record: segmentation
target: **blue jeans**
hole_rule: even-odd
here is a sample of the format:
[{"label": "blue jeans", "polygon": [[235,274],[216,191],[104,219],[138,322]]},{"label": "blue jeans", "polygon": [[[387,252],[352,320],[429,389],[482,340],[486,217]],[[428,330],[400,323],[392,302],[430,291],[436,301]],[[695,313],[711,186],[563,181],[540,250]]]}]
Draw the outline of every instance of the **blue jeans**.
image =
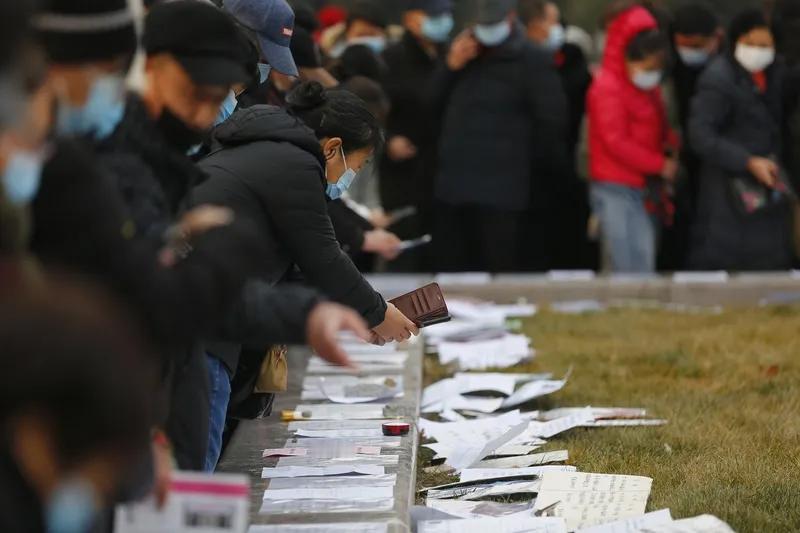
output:
[{"label": "blue jeans", "polygon": [[227,411],[231,393],[231,378],[226,367],[221,360],[207,353],[207,363],[209,375],[210,392],[209,399],[210,404],[209,415],[209,434],[205,465],[205,470],[213,473],[220,458]]},{"label": "blue jeans", "polygon": [[594,182],[591,187],[591,200],[593,213],[599,218],[603,252],[612,273],[655,273],[656,253],[656,233],[654,221],[646,210],[644,191],[626,186]]}]

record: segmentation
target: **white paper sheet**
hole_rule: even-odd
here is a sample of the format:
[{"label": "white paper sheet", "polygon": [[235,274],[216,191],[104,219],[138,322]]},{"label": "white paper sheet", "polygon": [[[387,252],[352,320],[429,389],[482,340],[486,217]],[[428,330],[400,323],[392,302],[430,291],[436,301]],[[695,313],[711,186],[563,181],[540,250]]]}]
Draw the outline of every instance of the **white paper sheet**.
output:
[{"label": "white paper sheet", "polygon": [[525,431],[509,444],[525,444],[534,441],[539,438],[547,439],[575,428],[581,427],[593,421],[593,415],[591,410],[587,409],[575,413],[571,415],[546,422],[531,421]]},{"label": "white paper sheet", "polygon": [[473,466],[485,457],[489,455],[496,449],[504,445],[515,438],[527,428],[527,422],[523,422],[508,429],[503,433],[494,438],[485,441],[471,440],[450,450],[447,454],[446,463],[451,466],[457,471]]},{"label": "white paper sheet", "polygon": [[483,498],[522,494],[534,494],[538,492],[542,480],[538,479],[525,480],[496,481],[473,485],[463,486],[449,487],[438,489],[430,489],[427,493],[427,500],[444,499],[455,499],[467,501],[478,500]]},{"label": "white paper sheet", "polygon": [[593,407],[589,406],[585,407],[559,408],[543,412],[539,417],[543,420],[548,421],[578,413],[587,409],[591,410],[593,418],[597,420],[612,419],[640,419],[646,417],[647,413],[646,409],[638,408]]},{"label": "white paper sheet", "polygon": [[553,506],[553,515],[565,518],[569,531],[637,516],[644,515],[653,480],[645,477],[573,472],[546,472],[542,478],[542,483],[536,503],[537,511]]},{"label": "white paper sheet", "polygon": [[354,464],[352,465],[331,466],[323,467],[301,466],[293,466],[266,468],[262,469],[262,479],[301,477],[308,477],[331,476],[355,474],[372,475],[380,475],[385,474],[385,470],[383,466],[377,465],[362,465]]},{"label": "white paper sheet", "polygon": [[304,404],[296,406],[295,410],[297,412],[310,414],[309,420],[354,420],[358,419],[362,420],[383,419],[386,404],[349,405],[331,404]]},{"label": "white paper sheet", "polygon": [[736,533],[729,525],[713,515],[702,515],[697,517],[680,520],[657,526],[649,526],[642,529],[640,533]]},{"label": "white paper sheet", "polygon": [[270,479],[268,483],[268,489],[321,488],[350,487],[360,487],[364,488],[382,486],[395,486],[397,479],[397,474],[384,474],[382,475],[333,476],[321,477],[277,478]]},{"label": "white paper sheet", "polygon": [[518,503],[514,504],[491,502],[492,501],[481,502],[444,499],[433,499],[426,501],[426,505],[430,508],[461,518],[473,518],[496,517],[513,516],[519,514],[529,517],[533,515],[533,509],[531,503]]},{"label": "white paper sheet", "polygon": [[290,524],[268,525],[251,525],[247,533],[388,533],[388,524],[384,523],[333,523],[331,524]]},{"label": "white paper sheet", "polygon": [[370,486],[369,488],[361,487],[339,487],[317,488],[267,489],[264,493],[263,500],[305,500],[310,499],[358,501],[359,500],[372,500],[390,498],[394,496],[394,486]]},{"label": "white paper sheet", "polygon": [[723,284],[728,282],[730,278],[729,274],[724,271],[710,271],[708,272],[676,272],[673,276],[673,282],[680,285],[693,284]]},{"label": "white paper sheet", "polygon": [[474,468],[524,468],[536,466],[540,466],[567,461],[569,457],[568,450],[555,451],[516,457],[507,457],[495,459],[483,460],[476,464]]},{"label": "white paper sheet", "polygon": [[505,478],[506,477],[533,476],[541,476],[546,472],[551,471],[574,472],[578,469],[574,466],[558,465],[556,466],[545,466],[522,468],[494,469],[488,468],[478,468],[466,469],[461,472],[460,479],[463,482]]},{"label": "white paper sheet", "polygon": [[563,519],[553,518],[539,518],[523,517],[501,518],[474,518],[458,520],[438,521],[423,521],[418,524],[418,533],[485,533],[489,532],[496,533],[567,533]]},{"label": "white paper sheet", "polygon": [[591,270],[552,270],[547,273],[547,277],[550,281],[561,282],[574,282],[578,281],[581,282],[592,281],[596,279],[596,273]]},{"label": "white paper sheet", "polygon": [[471,440],[478,439],[485,442],[502,435],[510,428],[526,421],[521,416],[519,411],[515,410],[499,416],[476,420],[470,420],[459,422],[435,422],[421,418],[418,423],[420,429],[428,438],[432,438],[441,443],[448,443],[456,445],[460,445]]},{"label": "white paper sheet", "polygon": [[645,529],[672,523],[672,517],[669,509],[664,509],[636,517],[581,529],[575,533],[638,533]]},{"label": "white paper sheet", "polygon": [[504,401],[503,408],[515,407],[546,395],[552,394],[564,388],[567,382],[566,378],[562,380],[543,380],[530,382],[522,386]]},{"label": "white paper sheet", "polygon": [[529,357],[533,354],[529,344],[530,339],[524,335],[509,334],[500,339],[468,343],[462,343],[442,342],[438,347],[440,363],[446,365],[455,361],[462,370],[483,369],[495,367],[502,368],[512,366]]},{"label": "white paper sheet", "polygon": [[528,455],[528,454],[532,453],[543,446],[543,444],[534,445],[522,444],[506,444],[495,450],[491,453],[492,456],[499,457],[504,457]]},{"label": "white paper sheet", "polygon": [[399,455],[365,455],[353,453],[351,456],[339,456],[330,458],[310,457],[282,457],[278,459],[276,466],[281,467],[295,466],[300,467],[310,466],[319,467],[347,465],[351,464],[366,465],[372,465],[395,466],[399,463]]},{"label": "white paper sheet", "polygon": [[[403,390],[403,377],[398,374],[381,376],[366,376],[338,375],[318,376],[310,375],[305,377],[302,385],[303,389],[301,395],[302,401],[320,401],[331,400],[330,396],[343,397],[347,400],[335,403],[358,403],[357,398],[368,398],[370,402],[385,399],[389,399],[402,396]],[[358,391],[371,392],[374,394],[358,394]],[[327,397],[325,392],[330,393]]]},{"label": "white paper sheet", "polygon": [[403,395],[402,384],[402,379],[398,380],[393,380],[393,385],[388,385],[385,383],[366,382],[362,381],[356,384],[344,384],[332,383],[326,378],[323,377],[319,379],[319,388],[325,398],[330,401],[339,404],[359,404],[379,401],[397,398]]},{"label": "white paper sheet", "polygon": [[660,419],[628,419],[630,420],[621,419],[619,420],[599,420],[588,422],[581,427],[593,428],[594,427],[598,428],[607,427],[647,427],[662,426],[668,424],[668,420]]},{"label": "white paper sheet", "polygon": [[301,429],[296,431],[295,435],[299,437],[314,438],[357,438],[361,437],[366,438],[375,438],[383,435],[382,428],[363,428],[361,429],[325,430],[313,430]]},{"label": "white paper sheet", "polygon": [[438,413],[449,410],[463,410],[476,411],[482,413],[492,413],[498,410],[502,405],[505,399],[501,398],[467,397],[459,395],[455,395],[441,401],[442,402],[432,403],[420,410],[424,413]]},{"label": "white paper sheet", "polygon": [[315,439],[299,438],[293,437],[286,440],[285,447],[309,448],[309,453],[323,453],[327,450],[335,449],[345,446],[374,446],[382,448],[395,448],[400,446],[402,442],[402,437],[394,437],[380,436],[382,437],[364,438],[331,438]]}]

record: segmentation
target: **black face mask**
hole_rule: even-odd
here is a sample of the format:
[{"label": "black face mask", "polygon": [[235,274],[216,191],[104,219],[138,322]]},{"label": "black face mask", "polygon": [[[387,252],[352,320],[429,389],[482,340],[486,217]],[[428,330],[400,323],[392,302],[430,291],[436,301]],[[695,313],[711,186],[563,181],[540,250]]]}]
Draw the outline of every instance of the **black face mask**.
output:
[{"label": "black face mask", "polygon": [[165,108],[157,122],[158,127],[171,147],[182,152],[186,152],[191,148],[203,142],[207,131],[195,129],[185,123],[167,108]]}]

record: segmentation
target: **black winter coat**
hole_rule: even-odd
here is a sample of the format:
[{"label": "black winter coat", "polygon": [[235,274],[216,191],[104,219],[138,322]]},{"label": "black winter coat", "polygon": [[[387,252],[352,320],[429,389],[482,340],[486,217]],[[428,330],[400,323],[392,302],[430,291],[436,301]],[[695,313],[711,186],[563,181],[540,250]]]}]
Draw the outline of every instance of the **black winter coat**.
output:
[{"label": "black winter coat", "polygon": [[747,169],[748,159],[752,156],[773,157],[780,160],[782,155],[782,97],[784,68],[778,63],[767,69],[768,88],[765,94],[759,92],[751,76],[728,53],[714,60],[700,77],[697,93],[693,101],[689,128],[691,145],[702,161],[702,168],[696,217],[693,228],[689,263],[692,268],[707,270],[721,269],[734,271],[787,269],[792,265],[790,212],[788,202],[750,215],[743,214],[736,206],[730,179],[750,175]]},{"label": "black winter coat", "polygon": [[569,173],[566,151],[566,125],[568,114],[562,82],[554,67],[551,55],[528,41],[521,26],[516,26],[511,37],[498,47],[485,50],[461,71],[451,72],[444,63],[437,71],[434,81],[434,104],[443,111],[443,123],[440,140],[438,176],[436,182],[436,199],[451,205],[476,205],[510,211],[523,211],[529,206],[533,180],[538,176],[563,176]]},{"label": "black winter coat", "polygon": [[391,110],[387,120],[387,138],[400,135],[409,138],[418,149],[416,157],[400,162],[394,161],[384,154],[380,164],[380,186],[382,206],[389,211],[410,206],[416,206],[423,216],[427,217],[433,195],[433,186],[436,169],[437,146],[439,133],[438,116],[432,108],[426,88],[438,65],[437,57],[430,55],[410,32],[406,32],[402,40],[387,49],[382,57],[388,67],[384,82],[384,88],[391,101]]},{"label": "black winter coat", "polygon": [[280,108],[269,106],[255,106],[238,111],[214,131],[212,153],[199,164],[210,178],[194,191],[194,202],[227,206],[233,209],[238,217],[256,222],[259,232],[259,241],[266,258],[259,273],[262,279],[273,285],[287,279],[296,265],[310,284],[334,300],[354,308],[364,316],[371,328],[378,325],[385,319],[386,305],[382,297],[373,290],[339,246],[328,214],[324,183],[324,159],[314,133],[299,121]]}]

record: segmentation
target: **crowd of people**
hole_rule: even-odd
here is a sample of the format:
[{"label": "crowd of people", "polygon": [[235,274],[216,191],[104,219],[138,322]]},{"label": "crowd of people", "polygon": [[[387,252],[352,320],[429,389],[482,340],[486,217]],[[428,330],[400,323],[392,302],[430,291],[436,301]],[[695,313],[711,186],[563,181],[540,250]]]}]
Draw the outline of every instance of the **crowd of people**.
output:
[{"label": "crowd of people", "polygon": [[0,423],[0,530],[74,533],[106,530],[115,505],[153,494],[163,503],[173,468],[212,472],[238,420],[265,416],[282,385],[269,374],[287,356],[283,344],[309,344],[320,357],[341,365],[350,363],[335,339],[345,330],[375,344],[408,340],[419,328],[371,287],[365,272],[528,271],[597,268],[626,273],[652,273],[659,269],[782,270],[795,266],[800,84],[799,10],[793,2],[779,2],[771,18],[755,7],[737,14],[727,29],[703,3],[689,2],[673,13],[632,1],[613,2],[603,23],[604,46],[598,63],[582,34],[566,24],[555,2],[544,0],[480,0],[462,28],[456,28],[451,0],[404,0],[400,20],[389,20],[382,1],[355,1],[347,11],[335,5],[281,0],[168,0],[144,2],[144,17],[126,0],[16,0],[0,4]]}]

